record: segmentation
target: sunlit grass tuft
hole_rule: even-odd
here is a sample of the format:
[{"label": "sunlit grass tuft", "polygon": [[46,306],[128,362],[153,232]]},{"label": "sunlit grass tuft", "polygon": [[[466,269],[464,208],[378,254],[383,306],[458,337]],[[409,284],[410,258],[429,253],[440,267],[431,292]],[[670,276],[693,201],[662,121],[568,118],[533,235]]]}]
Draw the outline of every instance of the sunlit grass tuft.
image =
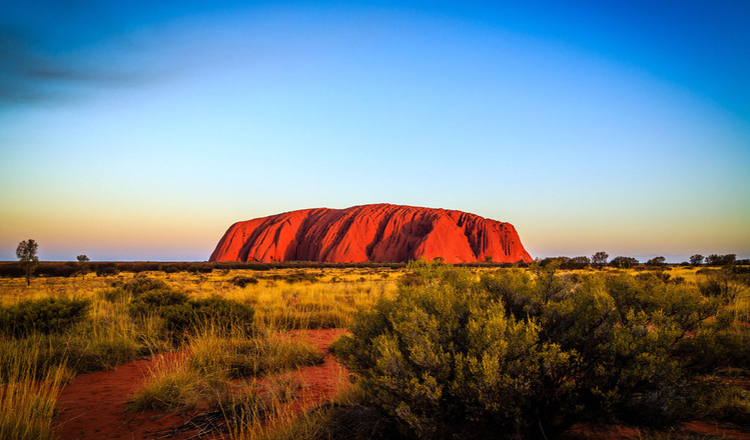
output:
[{"label": "sunlit grass tuft", "polygon": [[40,345],[33,345],[30,351],[12,350],[2,350],[2,365],[3,369],[0,381],[0,439],[31,440],[45,440],[53,438],[51,424],[57,397],[63,384],[70,376],[70,372],[63,366],[59,365],[49,368],[38,358],[44,355],[40,350]]},{"label": "sunlit grass tuft", "polygon": [[191,367],[197,371],[208,373],[216,371],[224,371],[229,376],[235,378],[250,377],[282,371],[306,365],[313,365],[322,361],[322,354],[313,347],[303,341],[296,341],[276,335],[247,339],[236,337],[224,337],[208,333],[194,337],[189,344],[189,350],[191,354]]},{"label": "sunlit grass tuft", "polygon": [[128,411],[136,412],[149,411],[172,411],[195,408],[207,401],[220,401],[228,396],[231,386],[228,377],[219,371],[210,374],[194,370],[187,359],[180,358],[173,360],[166,360],[162,358],[157,364],[151,375],[142,388],[135,393],[128,402]]}]

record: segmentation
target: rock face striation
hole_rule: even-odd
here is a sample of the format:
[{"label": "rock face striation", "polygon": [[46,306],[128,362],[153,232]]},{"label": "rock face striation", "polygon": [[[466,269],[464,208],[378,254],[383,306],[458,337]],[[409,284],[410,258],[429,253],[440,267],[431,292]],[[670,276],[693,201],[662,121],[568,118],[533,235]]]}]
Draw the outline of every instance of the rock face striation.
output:
[{"label": "rock face striation", "polygon": [[449,263],[480,262],[490,258],[494,262],[531,262],[532,258],[525,250],[513,225],[458,211],[386,204],[359,205],[341,210],[324,208],[300,210],[236,223],[229,228],[216,247],[209,261],[246,261],[269,262],[292,261],[347,262],[402,262],[424,258],[428,260],[440,257]]}]

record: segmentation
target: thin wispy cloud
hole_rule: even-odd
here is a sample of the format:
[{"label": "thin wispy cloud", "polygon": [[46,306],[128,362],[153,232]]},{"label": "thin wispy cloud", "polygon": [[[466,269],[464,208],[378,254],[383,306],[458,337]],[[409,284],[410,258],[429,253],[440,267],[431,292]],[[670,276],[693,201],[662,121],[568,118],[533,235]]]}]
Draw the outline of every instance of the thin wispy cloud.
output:
[{"label": "thin wispy cloud", "polygon": [[8,104],[41,102],[76,99],[98,88],[121,87],[134,87],[160,80],[170,75],[165,64],[146,59],[150,47],[132,35],[144,23],[136,21],[138,17],[148,17],[151,12],[159,10],[144,3],[135,2],[126,10],[118,10],[118,2],[68,1],[55,1],[34,0],[9,6],[0,18],[0,103]]}]

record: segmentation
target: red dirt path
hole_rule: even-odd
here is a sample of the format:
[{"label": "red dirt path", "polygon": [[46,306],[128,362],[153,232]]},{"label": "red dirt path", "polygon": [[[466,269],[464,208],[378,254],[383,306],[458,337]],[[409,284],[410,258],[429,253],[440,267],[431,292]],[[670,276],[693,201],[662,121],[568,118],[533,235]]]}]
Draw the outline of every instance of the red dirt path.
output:
[{"label": "red dirt path", "polygon": [[[78,376],[62,390],[58,400],[58,415],[55,421],[56,440],[145,439],[154,438],[168,430],[179,427],[194,411],[167,414],[157,413],[130,414],[125,412],[127,400],[132,393],[140,387],[160,358],[169,360],[181,355],[180,353],[165,353],[149,359],[133,361],[109,371],[99,372]],[[298,377],[302,387],[296,407],[300,411],[332,397],[349,374],[327,351],[332,341],[346,331],[341,328],[290,332],[293,338],[303,338],[322,351],[326,352],[324,363],[320,366],[306,367],[291,373]]]}]

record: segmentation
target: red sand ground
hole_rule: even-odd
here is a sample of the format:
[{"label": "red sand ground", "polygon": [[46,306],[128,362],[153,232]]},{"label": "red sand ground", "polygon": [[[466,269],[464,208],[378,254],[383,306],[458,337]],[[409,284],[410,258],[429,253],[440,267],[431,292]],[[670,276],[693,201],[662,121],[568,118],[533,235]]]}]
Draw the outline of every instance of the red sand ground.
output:
[{"label": "red sand ground", "polygon": [[[150,359],[133,361],[118,367],[111,371],[99,372],[78,376],[62,390],[58,400],[58,415],[55,421],[56,440],[111,439],[152,439],[180,426],[197,411],[189,411],[170,414],[158,413],[130,414],[125,412],[128,397],[140,387],[160,358],[167,360],[178,357],[181,353],[166,353]],[[300,411],[332,397],[341,385],[345,383],[348,374],[327,351],[332,341],[346,331],[341,329],[316,330],[291,332],[293,338],[303,338],[327,353],[323,365],[303,368],[291,373],[298,377],[302,387],[299,393],[301,397],[295,401],[295,410]],[[178,439],[190,437],[194,433],[185,433],[181,436],[169,437]]]},{"label": "red sand ground", "polygon": [[[58,401],[58,416],[55,422],[56,438],[60,440],[109,439],[153,439],[179,427],[198,411],[190,411],[166,415],[162,413],[125,414],[126,402],[131,393],[139,388],[160,357],[170,360],[179,357],[181,353],[166,353],[150,359],[133,361],[110,371],[93,373],[77,377],[63,389]],[[298,379],[302,387],[293,403],[292,411],[299,412],[331,399],[341,387],[346,385],[348,373],[327,350],[331,342],[347,331],[342,329],[290,331],[292,338],[303,338],[326,353],[324,364],[317,366],[307,367],[285,374]],[[682,425],[683,429],[697,433],[715,435],[737,440],[750,440],[750,432],[743,432],[723,425],[700,421],[693,421]],[[605,432],[592,432],[583,425],[573,429],[590,437],[611,440],[626,440],[640,437],[638,431],[627,427],[613,427]],[[187,432],[168,438],[183,439],[193,436],[195,432]],[[685,437],[679,433],[675,433],[674,438]],[[263,386],[266,380],[259,380],[259,385]]]},{"label": "red sand ground", "polygon": [[150,359],[133,361],[123,365],[111,371],[97,372],[76,377],[72,382],[64,387],[58,399],[58,415],[55,422],[56,438],[62,440],[89,439],[133,439],[146,438],[150,432],[179,424],[182,418],[175,415],[154,419],[153,415],[133,415],[125,413],[127,399],[131,393],[138,389],[159,358],[171,358],[179,355],[175,353],[166,353]]}]

